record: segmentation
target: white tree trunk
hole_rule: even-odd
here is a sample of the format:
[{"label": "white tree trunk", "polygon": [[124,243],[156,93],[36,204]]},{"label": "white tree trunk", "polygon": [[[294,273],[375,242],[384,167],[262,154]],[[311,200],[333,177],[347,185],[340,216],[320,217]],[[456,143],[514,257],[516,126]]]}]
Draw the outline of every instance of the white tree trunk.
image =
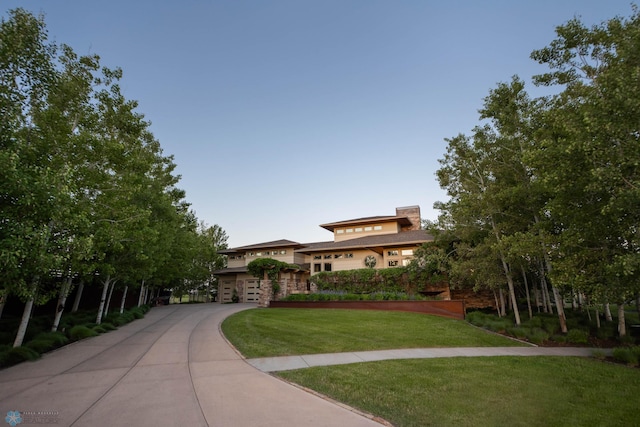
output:
[{"label": "white tree trunk", "polygon": [[533,316],[531,301],[530,297],[529,286],[526,274],[524,267],[521,267],[522,274],[525,286],[527,303],[528,307],[529,318],[530,320]]},{"label": "white tree trunk", "polygon": [[128,286],[125,286],[122,297],[121,302],[120,309],[120,313],[121,315],[124,311],[125,302],[128,289]]},{"label": "white tree trunk", "polygon": [[57,331],[64,309],[66,303],[67,297],[71,288],[72,277],[68,277],[64,283],[61,289],[56,308],[56,312],[51,330],[53,332]]},{"label": "white tree trunk", "polygon": [[619,303],[618,306],[618,332],[620,337],[625,337],[626,335],[626,323],[625,318],[624,303]]},{"label": "white tree trunk", "polygon": [[596,307],[595,309],[595,313],[597,328],[600,329],[601,327],[601,325],[599,311]]},{"label": "white tree trunk", "polygon": [[104,310],[103,319],[107,315],[109,311],[110,305],[111,300],[114,289],[115,288],[116,280],[113,280],[109,291],[108,293],[108,297],[106,303],[106,305]]},{"label": "white tree trunk", "polygon": [[140,294],[139,292],[138,302],[137,306],[139,307],[142,305],[144,297],[145,289],[145,280],[143,279],[141,283]]},{"label": "white tree trunk", "polygon": [[25,304],[25,305],[20,325],[19,326],[13,346],[14,347],[18,347],[22,345],[26,332],[29,322],[34,301],[32,296]]},{"label": "white tree trunk", "polygon": [[79,285],[77,291],[74,301],[73,306],[71,311],[73,312],[77,312],[79,307],[79,303],[80,303],[84,287],[84,280],[81,280]]},{"label": "white tree trunk", "polygon": [[504,294],[504,293],[501,287],[499,290],[500,302],[500,317],[502,317],[506,316],[506,306]]},{"label": "white tree trunk", "polygon": [[98,312],[96,319],[96,324],[101,324],[106,300],[107,292],[111,282],[111,278],[108,274],[103,283],[103,289],[102,293],[99,307]]},{"label": "white tree trunk", "polygon": [[605,318],[607,321],[612,322],[612,316],[609,303],[606,303],[604,306]]}]

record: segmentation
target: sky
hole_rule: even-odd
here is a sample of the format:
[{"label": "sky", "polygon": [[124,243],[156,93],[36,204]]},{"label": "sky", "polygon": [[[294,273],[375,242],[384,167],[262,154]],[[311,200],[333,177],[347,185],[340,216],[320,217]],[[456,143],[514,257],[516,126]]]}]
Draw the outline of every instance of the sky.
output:
[{"label": "sky", "polygon": [[103,66],[123,68],[122,90],[126,98],[136,100],[164,154],[173,156],[188,201],[199,220],[226,230],[229,247],[286,239],[302,243],[332,240],[332,234],[318,225],[368,216],[395,215],[395,207],[419,205],[424,219],[436,220],[439,212],[433,208],[434,202],[447,200],[447,194],[439,187],[435,174],[446,151],[448,138],[470,133],[479,122],[478,111],[490,90],[518,74],[533,97],[542,91],[531,84],[531,77],[548,70],[530,59],[530,53],[555,40],[555,28],[576,16],[589,26],[617,16],[631,16],[632,8],[629,0],[312,0],[173,0],[0,0],[0,13],[5,19],[9,10],[19,7],[44,16],[50,40],[69,45],[79,54],[99,54]]}]

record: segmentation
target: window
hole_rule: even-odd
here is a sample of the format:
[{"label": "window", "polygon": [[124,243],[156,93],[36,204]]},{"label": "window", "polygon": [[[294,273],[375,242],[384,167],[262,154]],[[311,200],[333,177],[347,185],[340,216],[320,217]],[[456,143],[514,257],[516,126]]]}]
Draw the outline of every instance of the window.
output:
[{"label": "window", "polygon": [[373,227],[371,226],[366,226],[365,228],[364,226],[364,230],[365,232],[369,231],[372,231]]},{"label": "window", "polygon": [[332,255],[330,254],[326,255],[325,253],[324,258],[325,259],[332,259]]},{"label": "window", "polygon": [[398,250],[389,250],[388,252],[388,256],[398,256],[399,254]]},{"label": "window", "polygon": [[320,263],[316,263],[315,265],[314,263],[314,272],[320,272],[321,270],[321,265]]},{"label": "window", "polygon": [[324,266],[324,271],[330,272],[331,270],[332,272],[331,267],[331,263],[325,263]]},{"label": "window", "polygon": [[376,225],[375,227],[374,225],[374,230],[378,231],[382,230],[382,226],[380,225]]},{"label": "window", "polygon": [[345,256],[345,258],[353,258],[353,253],[346,253]]},{"label": "window", "polygon": [[[257,256],[259,257],[263,255],[263,253],[261,252],[257,252],[256,255]],[[268,255],[268,252],[267,253]]]},{"label": "window", "polygon": [[402,265],[404,266],[408,266],[410,264],[411,260],[411,259],[406,258],[408,259],[403,259],[402,261]]},{"label": "window", "polygon": [[398,266],[398,260],[392,260],[388,261],[388,267],[393,267]]},{"label": "window", "polygon": [[314,255],[314,259],[313,257],[314,260],[318,260],[322,259],[322,255]]},{"label": "window", "polygon": [[351,228],[347,229],[346,228],[346,233],[353,233],[353,229]]},{"label": "window", "polygon": [[278,255],[278,251],[272,251],[271,254],[274,255]]},{"label": "window", "polygon": [[281,250],[280,253],[282,255],[284,255],[288,252],[285,250]]},{"label": "window", "polygon": [[338,234],[342,234],[344,233],[344,229],[337,229],[336,232]]},{"label": "window", "polygon": [[255,256],[255,253],[254,252],[250,252],[249,255],[251,257]]},{"label": "window", "polygon": [[355,227],[355,232],[362,232],[363,230],[363,228],[361,227],[357,227],[356,229]]},{"label": "window", "polygon": [[339,259],[343,258],[343,254],[335,254],[334,257],[334,259]]},{"label": "window", "polygon": [[413,250],[411,249],[405,249],[407,250],[402,250],[401,252],[403,256],[406,256],[413,255]]}]

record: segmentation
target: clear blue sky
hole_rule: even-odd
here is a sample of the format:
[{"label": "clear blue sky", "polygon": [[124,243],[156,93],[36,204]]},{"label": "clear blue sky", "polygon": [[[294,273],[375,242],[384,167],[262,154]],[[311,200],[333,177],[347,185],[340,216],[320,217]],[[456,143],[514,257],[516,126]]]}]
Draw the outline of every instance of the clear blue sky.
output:
[{"label": "clear blue sky", "polygon": [[525,80],[546,70],[528,58],[532,50],[544,47],[555,38],[554,28],[577,15],[589,26],[617,15],[630,16],[630,0],[532,0],[472,1],[332,0],[174,1],[152,0],[0,0],[2,16],[17,6],[44,15],[51,40],[71,45],[79,54],[97,53],[105,66],[123,68],[122,88],[126,97],[139,101],[139,110],[152,124],[151,129],[167,155],[174,155],[183,188],[199,220],[219,225],[228,233],[231,247],[286,238],[303,243],[333,239],[319,224],[365,216],[393,215],[398,206],[420,205],[423,218],[435,219],[439,213],[432,208],[434,201],[447,200],[434,175],[446,148],[445,138],[468,132],[479,122],[477,112],[489,90],[516,74]]}]

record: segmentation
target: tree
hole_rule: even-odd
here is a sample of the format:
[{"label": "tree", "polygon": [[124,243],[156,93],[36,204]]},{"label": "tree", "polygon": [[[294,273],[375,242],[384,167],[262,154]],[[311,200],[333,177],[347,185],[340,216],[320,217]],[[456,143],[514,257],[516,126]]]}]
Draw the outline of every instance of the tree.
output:
[{"label": "tree", "polygon": [[549,187],[551,197],[546,207],[556,224],[553,278],[559,282],[575,287],[595,300],[602,302],[615,301],[619,306],[619,332],[622,337],[626,334],[623,305],[637,296],[640,285],[640,208],[640,132],[637,121],[640,111],[640,82],[637,75],[640,65],[640,16],[636,6],[630,18],[617,17],[589,28],[575,18],[556,29],[558,38],[547,47],[533,52],[531,57],[552,70],[535,78],[536,83],[542,85],[560,85],[563,91],[548,99],[549,109],[545,116],[544,126],[540,130],[540,144],[531,160],[536,172]]}]

